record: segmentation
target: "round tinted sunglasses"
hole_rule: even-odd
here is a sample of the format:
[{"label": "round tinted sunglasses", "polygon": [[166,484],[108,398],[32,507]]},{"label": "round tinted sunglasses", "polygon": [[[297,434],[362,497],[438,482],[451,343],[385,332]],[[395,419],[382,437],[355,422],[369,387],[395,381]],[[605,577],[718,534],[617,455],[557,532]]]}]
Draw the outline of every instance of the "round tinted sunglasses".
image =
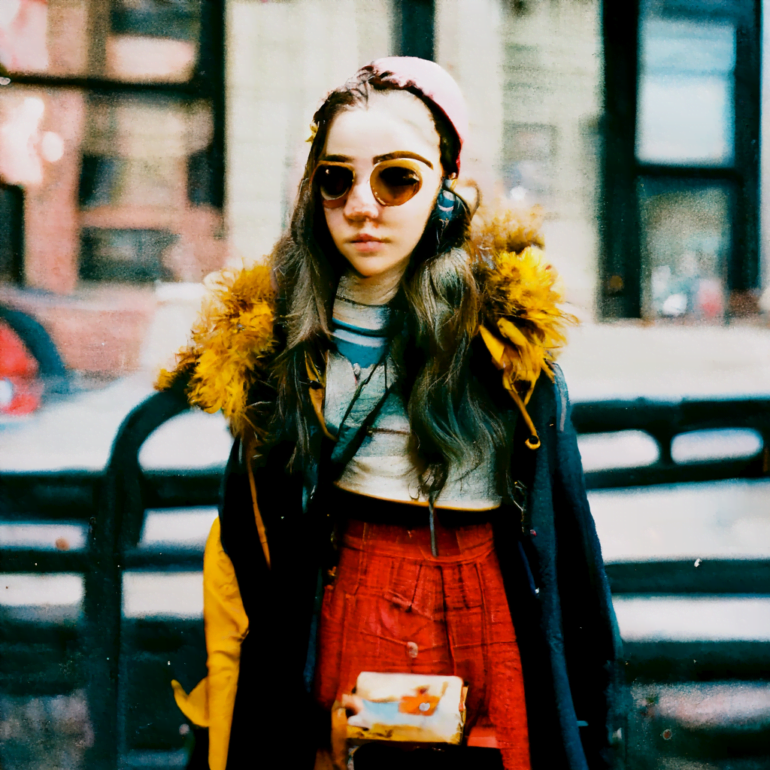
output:
[{"label": "round tinted sunglasses", "polygon": [[[375,165],[370,175],[369,180],[373,195],[377,202],[384,206],[401,206],[419,193],[423,181],[419,162],[404,158],[381,161]],[[351,164],[334,161],[321,161],[313,173],[313,181],[321,195],[323,207],[335,208],[345,205],[346,198],[356,181],[355,169]]]}]

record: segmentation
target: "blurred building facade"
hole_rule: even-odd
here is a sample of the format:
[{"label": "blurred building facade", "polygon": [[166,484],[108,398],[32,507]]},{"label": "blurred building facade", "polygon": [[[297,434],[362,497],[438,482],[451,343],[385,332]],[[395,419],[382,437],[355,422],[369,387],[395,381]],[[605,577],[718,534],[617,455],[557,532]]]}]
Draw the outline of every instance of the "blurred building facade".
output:
[{"label": "blurred building facade", "polygon": [[770,227],[760,216],[760,191],[770,178],[762,147],[761,0],[640,0],[616,5],[593,0],[321,0],[12,0],[0,10],[0,60],[12,81],[0,88],[0,301],[34,315],[46,325],[71,368],[113,374],[162,363],[182,341],[200,299],[199,282],[212,269],[263,259],[285,227],[305,157],[311,116],[322,95],[374,57],[406,53],[434,58],[458,80],[469,102],[472,135],[465,151],[464,173],[478,182],[486,199],[505,198],[515,205],[542,205],[548,255],[563,277],[569,301],[589,320],[641,319],[655,326],[723,325],[738,318],[764,324],[760,299],[769,282],[761,255]]}]

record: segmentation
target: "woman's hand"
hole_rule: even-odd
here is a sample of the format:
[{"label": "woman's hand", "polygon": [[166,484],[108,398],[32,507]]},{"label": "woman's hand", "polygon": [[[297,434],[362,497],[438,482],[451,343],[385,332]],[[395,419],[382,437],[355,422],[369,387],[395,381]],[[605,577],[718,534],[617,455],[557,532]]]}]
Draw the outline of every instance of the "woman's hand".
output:
[{"label": "woman's hand", "polygon": [[[323,751],[318,753],[315,770],[326,770],[330,768],[337,770],[346,770],[348,761],[347,730],[348,717],[353,714],[357,714],[363,707],[362,697],[350,694],[343,694],[340,699],[333,704],[331,712],[331,750],[330,755]],[[326,758],[321,756],[327,754]]]}]

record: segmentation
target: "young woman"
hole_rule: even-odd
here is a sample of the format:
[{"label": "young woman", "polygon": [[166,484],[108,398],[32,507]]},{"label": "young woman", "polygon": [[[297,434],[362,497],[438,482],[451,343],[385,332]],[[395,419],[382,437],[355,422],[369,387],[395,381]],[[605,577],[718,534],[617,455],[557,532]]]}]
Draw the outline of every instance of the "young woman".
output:
[{"label": "young woman", "polygon": [[[610,597],[586,497],[564,383],[549,351],[564,341],[554,273],[543,261],[537,228],[502,214],[471,225],[473,201],[454,192],[468,120],[457,84],[437,65],[420,59],[397,57],[374,61],[329,95],[315,115],[310,152],[289,229],[274,249],[269,265],[246,269],[223,281],[173,373],[164,373],[160,387],[183,389],[190,403],[227,415],[235,440],[224,483],[221,509],[205,550],[204,589],[209,675],[189,696],[175,683],[179,707],[201,730],[195,755],[214,770],[281,765],[309,769],[343,761],[329,752],[332,713],[356,702],[350,697],[361,671],[457,675],[468,685],[465,735],[485,735],[491,748],[446,751],[442,760],[503,767],[507,770],[608,767],[612,764],[614,671],[618,648]],[[389,765],[428,760],[414,751],[386,761]]]}]

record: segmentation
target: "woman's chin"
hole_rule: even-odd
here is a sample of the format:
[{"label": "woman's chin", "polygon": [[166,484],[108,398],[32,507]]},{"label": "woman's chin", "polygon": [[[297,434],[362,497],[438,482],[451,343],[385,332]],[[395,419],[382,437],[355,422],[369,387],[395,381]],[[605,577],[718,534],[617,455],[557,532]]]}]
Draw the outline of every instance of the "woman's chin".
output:
[{"label": "woman's chin", "polygon": [[406,257],[383,254],[350,254],[348,253],[344,255],[351,266],[359,275],[365,278],[370,278],[385,274],[405,265],[408,260],[408,256]]}]

